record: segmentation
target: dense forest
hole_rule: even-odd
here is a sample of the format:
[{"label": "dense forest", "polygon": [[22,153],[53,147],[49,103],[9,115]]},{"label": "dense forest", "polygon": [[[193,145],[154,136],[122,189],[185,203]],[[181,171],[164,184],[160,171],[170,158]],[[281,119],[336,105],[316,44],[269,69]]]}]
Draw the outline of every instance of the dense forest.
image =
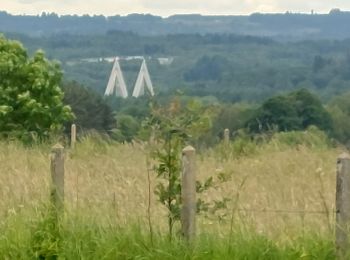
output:
[{"label": "dense forest", "polygon": [[[175,16],[167,18],[154,17],[149,15],[131,15],[123,17],[58,16],[54,14],[44,14],[40,16],[14,16],[1,12],[0,19],[8,23],[3,32],[8,39],[20,40],[31,55],[41,48],[48,58],[57,60],[63,70],[63,80],[62,89],[65,93],[64,102],[71,107],[76,117],[74,121],[83,129],[93,129],[105,132],[121,141],[131,141],[142,128],[142,122],[152,114],[148,97],[137,99],[132,98],[124,99],[114,97],[102,98],[110,73],[115,55],[121,57],[120,64],[124,74],[129,92],[131,94],[141,63],[141,56],[146,59],[156,93],[156,101],[161,104],[169,104],[174,95],[180,97],[183,105],[193,98],[212,111],[211,122],[211,133],[206,138],[208,143],[216,142],[225,127],[231,129],[234,135],[243,130],[249,137],[263,132],[304,130],[312,126],[316,126],[340,142],[347,142],[350,138],[350,131],[345,122],[350,118],[349,98],[350,82],[350,38],[344,33],[342,37],[337,37],[344,32],[349,13],[333,10],[329,15],[312,15],[290,14],[268,15],[254,14],[248,17],[215,17],[220,21],[239,20],[243,23],[248,20],[274,30],[274,33],[266,33],[264,37],[255,35],[247,29],[242,33],[226,30],[224,25],[206,26],[214,17],[194,16]],[[146,30],[147,23],[153,23],[148,33],[128,27],[120,28],[114,24],[137,23],[139,30]],[[323,36],[316,37],[307,27],[311,24],[322,27]],[[287,30],[294,30],[297,25],[306,32],[300,39]],[[41,32],[19,26],[24,21]],[[174,24],[181,25],[181,30],[172,30]],[[163,30],[153,31],[161,23]],[[291,38],[284,37],[282,32],[288,34]],[[205,32],[199,28],[207,28]]]},{"label": "dense forest", "polygon": [[[329,40],[291,42],[280,42],[267,38],[226,34],[222,35],[216,34],[201,35],[197,34],[183,34],[159,36],[142,36],[129,32],[110,31],[104,35],[84,35],[58,34],[39,37],[34,37],[13,33],[6,34],[8,38],[20,40],[31,52],[40,48],[44,50],[49,58],[60,60],[67,80],[75,80],[103,94],[112,66],[110,58],[114,56],[145,56],[148,64],[150,73],[158,95],[166,95],[179,89],[188,95],[206,97],[210,96],[222,101],[236,102],[241,101],[261,101],[273,95],[302,88],[306,88],[316,93],[324,100],[341,93],[349,87],[350,79],[350,41],[346,39],[337,41]],[[137,60],[121,60],[121,67],[131,92],[142,61]],[[171,61],[167,64],[160,65],[160,58],[165,58]]]}]

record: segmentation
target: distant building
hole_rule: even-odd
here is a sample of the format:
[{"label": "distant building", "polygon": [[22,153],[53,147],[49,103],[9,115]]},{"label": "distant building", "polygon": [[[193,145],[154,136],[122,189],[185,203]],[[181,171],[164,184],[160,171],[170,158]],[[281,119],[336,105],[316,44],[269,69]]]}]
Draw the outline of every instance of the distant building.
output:
[{"label": "distant building", "polygon": [[161,57],[163,58],[157,58],[158,61],[160,65],[171,65],[173,63],[174,59],[173,57],[168,58],[164,57],[165,58]]}]

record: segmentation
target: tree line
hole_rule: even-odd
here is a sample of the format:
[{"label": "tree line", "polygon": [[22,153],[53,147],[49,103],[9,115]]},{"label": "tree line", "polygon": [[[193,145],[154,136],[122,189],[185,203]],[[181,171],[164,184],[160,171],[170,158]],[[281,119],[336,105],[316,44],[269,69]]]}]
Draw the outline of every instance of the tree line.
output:
[{"label": "tree line", "polygon": [[[7,138],[17,138],[27,141],[40,138],[49,138],[52,134],[61,132],[73,122],[77,124],[81,132],[93,130],[106,134],[120,142],[130,142],[136,139],[146,140],[143,125],[154,113],[154,102],[161,106],[172,103],[172,95],[159,95],[155,101],[150,97],[124,99],[113,97],[104,98],[94,91],[74,81],[62,81],[62,73],[59,64],[48,60],[42,51],[36,52],[33,57],[29,56],[23,46],[18,42],[9,40],[1,35],[0,42],[0,72],[1,104],[0,108],[1,136]],[[316,94],[305,88],[273,96],[260,103],[244,103],[218,102],[218,99],[198,96],[194,97],[178,92],[179,104],[186,108],[188,104],[193,104],[193,100],[198,103],[200,108],[196,107],[198,116],[205,113],[210,131],[205,134],[202,139],[208,145],[215,144],[220,140],[223,129],[228,128],[232,131],[233,137],[242,132],[251,137],[267,133],[305,130],[311,126],[315,126],[339,142],[346,143],[350,141],[350,92],[333,97],[325,106]],[[323,70],[330,62],[321,58],[315,58],[313,70]]]},{"label": "tree line", "polygon": [[103,34],[110,30],[129,31],[144,35],[192,34],[196,33],[205,34],[210,33],[215,34],[238,34],[260,36],[271,36],[277,39],[286,40],[284,39],[294,40],[317,39],[329,38],[336,39],[344,39],[350,36],[347,25],[350,21],[350,16],[349,12],[344,12],[338,9],[332,9],[329,14],[309,14],[293,13],[289,12],[277,14],[267,14],[255,13],[250,15],[228,16],[203,16],[198,14],[188,15],[175,15],[165,18],[148,14],[132,14],[125,16],[116,15],[107,17],[100,15],[59,15],[55,13],[43,13],[39,15],[12,15],[4,11],[0,11],[0,31],[9,32],[19,32],[37,36],[60,33],[77,34]]},{"label": "tree line", "polygon": [[[303,88],[317,93],[323,101],[328,101],[334,96],[348,90],[350,85],[350,76],[349,40],[334,41],[330,40],[291,42],[279,42],[271,39],[247,36],[210,34],[204,35],[194,34],[190,35],[180,34],[175,35],[143,36],[134,33],[113,31],[103,35],[82,35],[60,34],[37,37],[32,37],[16,34],[7,34],[9,38],[21,40],[32,55],[38,47],[44,50],[49,58],[60,60],[65,80],[79,82],[101,94],[104,92],[112,66],[104,57],[125,56],[142,56],[146,58],[151,77],[158,95],[170,95],[179,90],[190,96],[214,97],[220,101],[229,102],[239,102],[243,101],[260,102],[269,97]],[[134,60],[122,60],[121,65],[128,87],[134,86],[141,61]],[[173,62],[168,65],[161,65],[157,59],[163,57],[173,58]],[[102,58],[94,62],[86,61],[86,58]]]}]

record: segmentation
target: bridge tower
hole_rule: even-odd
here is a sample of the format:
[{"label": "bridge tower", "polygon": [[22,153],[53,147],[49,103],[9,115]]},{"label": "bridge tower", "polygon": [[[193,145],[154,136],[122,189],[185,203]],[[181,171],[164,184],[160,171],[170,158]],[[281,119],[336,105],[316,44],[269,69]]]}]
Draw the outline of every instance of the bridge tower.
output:
[{"label": "bridge tower", "polygon": [[135,84],[134,89],[132,96],[137,98],[145,94],[145,86],[146,86],[148,91],[151,96],[154,96],[153,84],[152,83],[148,70],[145,59],[143,59],[142,65]]},{"label": "bridge tower", "polygon": [[115,91],[115,96],[120,96],[124,98],[128,98],[128,93],[123,75],[121,68],[120,69],[119,59],[120,58],[116,57],[114,63],[110,76],[104,95],[107,96],[113,95]]}]

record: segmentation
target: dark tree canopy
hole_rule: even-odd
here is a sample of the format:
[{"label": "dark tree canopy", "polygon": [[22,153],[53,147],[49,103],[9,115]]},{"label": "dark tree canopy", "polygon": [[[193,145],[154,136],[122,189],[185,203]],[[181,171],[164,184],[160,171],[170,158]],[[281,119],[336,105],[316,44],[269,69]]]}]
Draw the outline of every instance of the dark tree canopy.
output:
[{"label": "dark tree canopy", "polygon": [[192,68],[187,72],[184,75],[184,79],[188,81],[199,81],[212,80],[216,81],[221,79],[222,74],[224,71],[225,67],[228,63],[226,59],[220,56],[215,56],[211,57],[207,56],[202,56],[196,63],[193,68]]},{"label": "dark tree canopy", "polygon": [[76,117],[74,123],[76,123],[78,127],[84,130],[91,130],[93,129],[98,131],[107,132],[115,128],[116,124],[113,114],[113,112],[100,95],[91,90],[84,87],[75,82],[70,82],[64,84],[62,88],[65,92],[64,99],[65,104],[71,105],[72,110]]},{"label": "dark tree canopy", "polygon": [[279,131],[303,130],[309,126],[314,125],[323,130],[328,130],[332,129],[332,122],[330,114],[326,110],[318,98],[305,89],[300,90],[286,95],[273,97],[264,102],[260,108],[256,112],[254,116],[247,122],[248,129],[252,132],[262,132],[274,129],[277,127]]},{"label": "dark tree canopy", "polygon": [[301,127],[302,129],[306,129],[309,125],[314,125],[318,127],[323,130],[328,130],[332,128],[331,116],[323,106],[321,102],[318,97],[312,94],[306,89],[303,89],[290,94],[290,98],[294,101],[295,105],[295,109],[300,119]]},{"label": "dark tree canopy", "polygon": [[336,97],[330,102],[328,106],[328,110],[332,116],[333,124],[334,124],[333,135],[335,138],[343,143],[347,144],[348,147],[350,147],[350,91]]}]

